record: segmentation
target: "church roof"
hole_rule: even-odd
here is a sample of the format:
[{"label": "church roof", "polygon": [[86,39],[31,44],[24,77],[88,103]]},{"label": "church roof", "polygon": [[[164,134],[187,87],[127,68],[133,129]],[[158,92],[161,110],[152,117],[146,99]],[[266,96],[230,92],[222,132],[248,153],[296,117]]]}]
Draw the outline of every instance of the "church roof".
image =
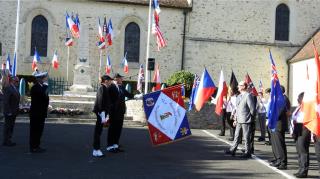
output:
[{"label": "church roof", "polygon": [[[192,7],[191,0],[159,0],[160,6],[164,7],[177,8],[190,8]],[[147,5],[149,2],[149,0],[95,0],[93,1],[102,2],[120,3],[128,4],[145,5]]]},{"label": "church roof", "polygon": [[318,51],[319,54],[320,52],[320,27],[305,43],[302,48],[297,51],[288,61],[290,63],[292,63],[308,59],[313,58],[314,58],[313,45],[313,40]]}]

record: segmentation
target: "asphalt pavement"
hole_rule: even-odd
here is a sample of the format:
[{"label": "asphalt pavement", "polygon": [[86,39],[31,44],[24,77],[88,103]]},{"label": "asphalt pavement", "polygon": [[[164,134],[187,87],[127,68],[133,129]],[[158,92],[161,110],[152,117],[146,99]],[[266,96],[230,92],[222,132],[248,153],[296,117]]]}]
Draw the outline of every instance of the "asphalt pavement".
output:
[{"label": "asphalt pavement", "polygon": [[[192,129],[192,136],[186,139],[166,145],[155,147],[151,145],[148,131],[146,127],[127,127],[123,129],[121,140],[121,144],[126,152],[116,153],[109,153],[105,151],[107,132],[107,128],[104,129],[102,137],[102,150],[106,156],[102,158],[95,158],[91,157],[94,125],[86,124],[46,124],[45,127],[41,146],[48,150],[44,153],[31,154],[28,147],[29,129],[29,123],[16,123],[13,140],[17,145],[13,147],[6,147],[0,146],[0,179],[17,178],[30,178],[34,179],[41,178],[74,178],[78,179],[87,178],[139,178],[243,178],[290,178],[297,169],[296,153],[294,148],[293,143],[288,142],[288,155],[289,161],[288,170],[283,172],[269,166],[265,161],[271,158],[271,147],[267,146],[262,143],[256,143],[256,157],[249,160],[242,159],[237,156],[233,157],[224,154],[223,150],[229,147],[224,140],[229,136],[217,138],[218,130],[198,130]],[[314,147],[310,146],[311,158],[310,170],[309,174],[311,178],[318,178],[317,165],[314,154]],[[0,122],[0,133],[2,134],[4,123]]]}]

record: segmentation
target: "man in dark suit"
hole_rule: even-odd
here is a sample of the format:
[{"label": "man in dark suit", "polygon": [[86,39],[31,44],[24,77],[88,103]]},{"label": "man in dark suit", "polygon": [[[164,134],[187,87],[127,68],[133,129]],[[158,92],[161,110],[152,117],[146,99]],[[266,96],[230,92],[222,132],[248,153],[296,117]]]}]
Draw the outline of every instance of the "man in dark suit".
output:
[{"label": "man in dark suit", "polygon": [[282,109],[282,110],[278,118],[278,119],[275,131],[271,132],[271,140],[272,150],[274,154],[275,160],[274,160],[269,164],[272,166],[276,167],[281,170],[286,170],[287,168],[287,150],[285,140],[285,133],[288,128],[288,117],[290,116],[290,112],[291,104],[288,98],[284,93],[285,93],[285,88],[281,85],[281,89],[284,95],[285,105],[284,109]]},{"label": "man in dark suit", "polygon": [[47,90],[48,86],[44,83],[47,82],[48,76],[47,72],[43,72],[35,75],[36,79],[36,83],[32,86],[31,91],[31,97],[30,118],[30,152],[33,153],[40,153],[45,151],[45,149],[41,148],[40,145],[40,140],[42,135],[45,122],[45,118],[47,117],[47,113],[49,102],[49,98]]},{"label": "man in dark suit", "polygon": [[5,119],[3,137],[3,145],[6,146],[14,146],[17,144],[11,141],[11,140],[14,128],[16,117],[19,111],[19,109],[20,95],[18,90],[15,85],[15,77],[10,76],[9,79],[9,84],[3,88],[3,112]]},{"label": "man in dark suit", "polygon": [[250,143],[250,141],[252,130],[252,123],[254,120],[255,115],[256,111],[256,106],[254,98],[251,93],[248,92],[247,89],[248,86],[246,82],[242,81],[240,82],[239,82],[238,86],[240,93],[237,98],[236,107],[235,119],[236,123],[235,137],[234,138],[233,144],[230,148],[230,149],[225,151],[226,155],[227,154],[235,155],[235,153],[240,142],[240,133],[241,129],[242,129],[244,140],[245,138],[245,147],[244,154],[240,157],[245,158],[250,158],[251,156],[252,151]]},{"label": "man in dark suit", "polygon": [[94,139],[93,146],[94,150],[92,155],[95,157],[100,157],[104,156],[101,150],[100,149],[100,137],[102,132],[103,126],[107,121],[108,119],[109,110],[110,104],[110,100],[108,88],[111,84],[113,79],[109,76],[104,74],[101,78],[101,84],[97,92],[96,99],[94,105],[93,112],[96,114],[97,118],[96,124],[94,132]]},{"label": "man in dark suit", "polygon": [[130,99],[134,97],[134,95],[128,92],[122,84],[123,78],[120,74],[116,73],[114,77],[114,84],[113,84],[109,86],[110,104],[111,104],[110,111],[110,124],[108,132],[108,144],[107,151],[112,152],[114,153],[123,151],[123,150],[119,148],[119,140],[121,135],[123,124],[124,119],[124,115],[126,111],[125,97],[129,98]]}]

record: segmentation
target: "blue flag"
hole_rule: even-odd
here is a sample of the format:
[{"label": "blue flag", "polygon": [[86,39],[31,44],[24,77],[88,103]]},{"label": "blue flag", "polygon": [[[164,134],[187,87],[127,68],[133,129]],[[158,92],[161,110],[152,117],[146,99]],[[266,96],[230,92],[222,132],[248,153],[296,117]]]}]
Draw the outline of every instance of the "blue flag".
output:
[{"label": "blue flag", "polygon": [[16,75],[17,61],[16,54],[16,53],[14,53],[14,58],[13,65],[11,73],[15,78]]},{"label": "blue flag", "polygon": [[285,106],[285,99],[282,91],[280,85],[279,79],[278,79],[276,67],[274,61],[272,57],[271,51],[269,51],[270,55],[270,56],[272,71],[271,88],[270,101],[267,113],[268,113],[268,127],[272,130],[270,131],[274,131],[276,127],[278,119],[281,113]]},{"label": "blue flag", "polygon": [[10,60],[11,62],[10,55],[8,52],[6,63],[6,69],[8,69],[11,74],[11,64]]},{"label": "blue flag", "polygon": [[189,103],[189,107],[188,109],[189,111],[193,109],[192,108],[194,104],[195,95],[197,91],[200,81],[199,76],[195,74],[193,85],[192,90],[190,97]]}]

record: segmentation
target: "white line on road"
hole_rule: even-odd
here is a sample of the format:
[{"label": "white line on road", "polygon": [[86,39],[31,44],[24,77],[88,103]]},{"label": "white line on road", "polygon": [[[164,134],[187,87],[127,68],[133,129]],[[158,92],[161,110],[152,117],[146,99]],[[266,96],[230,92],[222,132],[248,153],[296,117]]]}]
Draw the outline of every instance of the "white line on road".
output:
[{"label": "white line on road", "polygon": [[[293,179],[296,178],[282,171],[270,166],[268,163],[255,155],[252,155],[252,158],[258,162],[264,165],[274,171],[285,177],[291,179]],[[213,134],[205,130],[202,130],[203,132],[212,137],[218,140],[231,146],[233,144],[225,140],[220,138]],[[237,148],[241,149],[243,148],[239,147]]]}]

